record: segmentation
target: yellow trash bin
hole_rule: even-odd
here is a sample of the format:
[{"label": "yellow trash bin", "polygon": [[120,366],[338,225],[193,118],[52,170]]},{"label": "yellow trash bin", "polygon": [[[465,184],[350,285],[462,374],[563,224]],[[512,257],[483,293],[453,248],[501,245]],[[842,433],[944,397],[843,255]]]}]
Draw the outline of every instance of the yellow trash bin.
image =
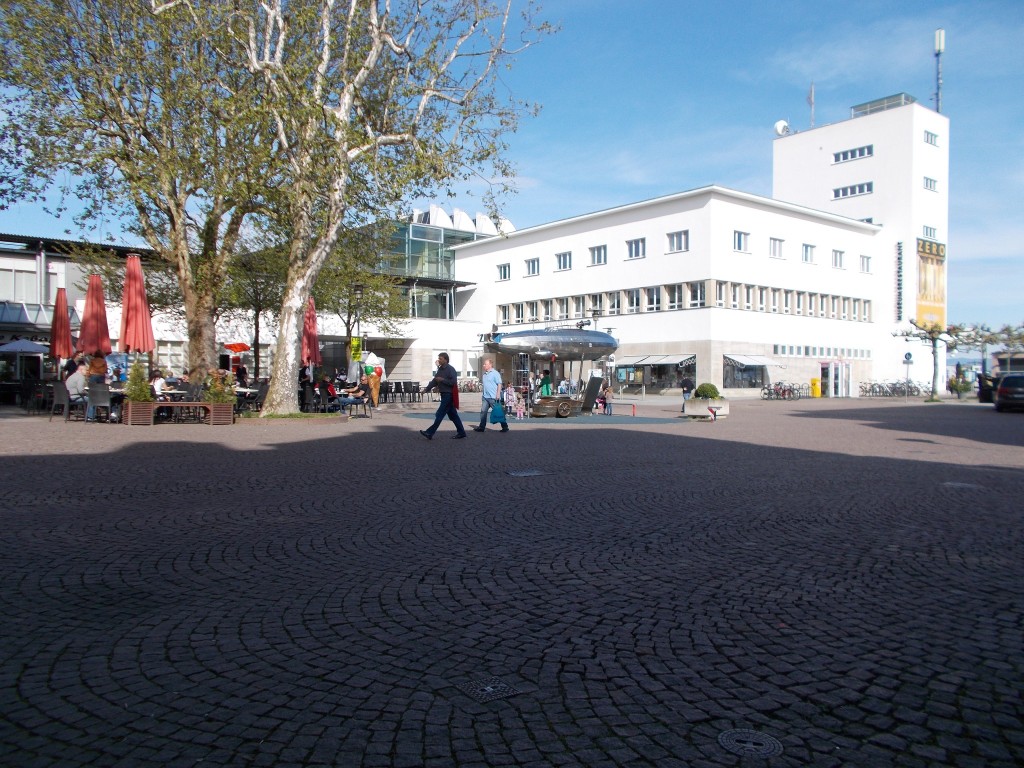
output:
[{"label": "yellow trash bin", "polygon": [[812,398],[821,398],[821,382],[820,378],[812,378],[810,381],[810,392]]}]

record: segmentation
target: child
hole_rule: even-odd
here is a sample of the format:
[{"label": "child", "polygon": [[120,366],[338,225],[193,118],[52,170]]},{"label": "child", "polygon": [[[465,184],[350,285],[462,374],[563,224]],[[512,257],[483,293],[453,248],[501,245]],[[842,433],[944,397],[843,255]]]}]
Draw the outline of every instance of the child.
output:
[{"label": "child", "polygon": [[515,402],[516,420],[522,420],[525,418],[525,396],[521,393],[515,393]]}]

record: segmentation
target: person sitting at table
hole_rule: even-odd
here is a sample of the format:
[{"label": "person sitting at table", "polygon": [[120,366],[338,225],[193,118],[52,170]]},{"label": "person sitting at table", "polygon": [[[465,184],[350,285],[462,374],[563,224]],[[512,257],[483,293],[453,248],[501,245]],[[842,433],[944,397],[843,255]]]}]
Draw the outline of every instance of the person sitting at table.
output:
[{"label": "person sitting at table", "polygon": [[341,411],[344,412],[347,405],[363,404],[370,395],[370,388],[368,376],[364,374],[360,378],[360,382],[355,386],[341,391],[342,396],[340,400]]},{"label": "person sitting at table", "polygon": [[65,381],[69,396],[70,404],[83,403],[87,402],[87,397],[86,388],[87,384],[86,373],[87,367],[83,357],[77,366],[75,372]]},{"label": "person sitting at table", "polygon": [[238,386],[244,388],[248,388],[248,372],[246,366],[240,363],[235,370],[235,376]]},{"label": "person sitting at table", "polygon": [[75,373],[79,364],[85,362],[85,358],[84,353],[79,352],[74,355],[74,357],[67,360],[64,364],[63,368],[64,378],[66,379]]},{"label": "person sitting at table", "polygon": [[[151,375],[150,384],[154,397],[157,402],[166,402],[170,399],[165,393],[165,389],[167,388],[167,384],[162,372],[158,369],[154,369]],[[156,415],[165,418],[170,416],[170,409],[157,408]]]},{"label": "person sitting at table", "polygon": [[88,363],[88,382],[101,384],[106,383],[108,366],[101,350],[96,350]]}]

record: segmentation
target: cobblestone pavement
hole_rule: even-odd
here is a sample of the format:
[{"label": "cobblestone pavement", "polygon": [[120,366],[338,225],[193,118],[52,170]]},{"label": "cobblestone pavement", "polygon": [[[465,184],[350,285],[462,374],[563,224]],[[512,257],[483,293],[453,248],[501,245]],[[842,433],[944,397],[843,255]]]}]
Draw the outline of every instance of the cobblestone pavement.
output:
[{"label": "cobblestone pavement", "polygon": [[734,401],[730,417],[716,423],[683,421],[674,402],[615,403],[618,416],[512,422],[510,434],[487,431],[456,442],[447,423],[429,443],[416,432],[427,424],[427,413],[387,412],[351,421],[252,420],[230,427],[67,424],[0,409],[0,567],[0,766],[432,766],[944,766],[988,768],[1024,765],[1024,523],[1024,414],[1001,414],[975,404]]}]

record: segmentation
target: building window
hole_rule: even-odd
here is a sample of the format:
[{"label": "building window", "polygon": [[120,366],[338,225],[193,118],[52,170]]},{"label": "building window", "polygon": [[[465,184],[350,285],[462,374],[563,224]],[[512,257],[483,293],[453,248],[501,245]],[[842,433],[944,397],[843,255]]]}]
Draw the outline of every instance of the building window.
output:
[{"label": "building window", "polygon": [[689,251],[689,233],[687,229],[683,231],[672,232],[667,234],[669,252]]},{"label": "building window", "polygon": [[937,191],[937,180],[928,177],[924,177],[924,189],[931,191]]},{"label": "building window", "polygon": [[797,291],[795,299],[796,299],[795,306],[795,314],[800,315],[804,314],[804,294]]},{"label": "building window", "polygon": [[738,231],[734,231],[733,247],[734,251],[743,252],[749,252],[749,233]]},{"label": "building window", "polygon": [[540,262],[539,258],[526,259],[526,276],[535,276],[539,274],[540,270]]},{"label": "building window", "polygon": [[530,301],[526,305],[527,322],[538,322],[538,303],[535,301]]},{"label": "building window", "polygon": [[557,304],[557,312],[556,319],[561,320],[569,319],[569,299],[564,297],[556,300]]},{"label": "building window", "polygon": [[842,269],[843,267],[844,252],[840,250],[832,250],[832,268]]},{"label": "building window", "polygon": [[750,310],[753,308],[754,294],[754,290],[755,290],[753,286],[746,286],[744,289],[744,310]]},{"label": "building window", "polygon": [[564,271],[571,270],[572,266],[572,256],[571,252],[556,253],[556,271]]},{"label": "building window", "polygon": [[783,259],[783,240],[776,238],[770,238],[770,258]]},{"label": "building window", "polygon": [[592,247],[589,249],[590,255],[590,266],[603,265],[607,263],[607,246],[602,245],[600,246]]},{"label": "building window", "polygon": [[814,256],[815,246],[808,244],[802,244],[802,262],[809,264],[814,263]]},{"label": "building window", "polygon": [[689,283],[689,308],[700,308],[706,306],[705,283],[703,282]]},{"label": "building window", "polygon": [[682,284],[666,285],[667,299],[667,310],[677,310],[683,308],[683,288]]},{"label": "building window", "polygon": [[869,194],[873,193],[873,182],[866,182],[833,189],[833,199],[841,199],[853,196]]},{"label": "building window", "polygon": [[936,146],[938,145],[938,135],[932,132],[925,130],[924,133],[924,142]]},{"label": "building window", "polygon": [[608,315],[616,315],[621,314],[621,294],[617,291],[615,292],[611,292],[607,294],[608,302]]},{"label": "building window", "polygon": [[498,281],[506,281],[510,279],[510,264],[506,263],[497,265],[498,277]]},{"label": "building window", "polygon": [[838,308],[839,302],[838,297],[830,297],[830,318],[835,319],[838,313]]},{"label": "building window", "polygon": [[626,312],[630,314],[641,312],[641,291],[638,289],[628,289],[625,291],[627,300],[626,305]]},{"label": "building window", "polygon": [[770,289],[771,312],[776,313],[779,311],[779,291],[776,289]]},{"label": "building window", "polygon": [[716,282],[716,305],[719,307],[725,307],[725,284],[721,282]]},{"label": "building window", "polygon": [[818,313],[819,317],[826,317],[827,313],[827,296],[823,295],[818,295]]},{"label": "building window", "polygon": [[758,289],[758,311],[765,311],[766,307],[767,293],[767,289],[762,287]]},{"label": "building window", "polygon": [[552,320],[552,300],[548,299],[549,300],[542,300],[541,304],[542,310],[542,320],[547,321]]},{"label": "building window", "polygon": [[499,310],[500,324],[505,325],[509,324],[509,318],[510,314],[508,305],[500,305]]},{"label": "building window", "polygon": [[864,146],[835,153],[833,153],[833,163],[840,163],[873,156],[873,145]]},{"label": "building window", "polygon": [[934,240],[937,239],[937,231],[935,227],[923,226],[923,236],[928,239]]},{"label": "building window", "polygon": [[851,319],[856,322],[858,319],[860,303],[860,300],[854,299],[852,303],[852,314]]},{"label": "building window", "polygon": [[513,312],[514,322],[518,324],[523,323],[524,319],[524,305],[521,303],[517,303],[513,305]]},{"label": "building window", "polygon": [[791,301],[792,291],[783,291],[783,310],[785,314],[790,314],[791,310]]},{"label": "building window", "polygon": [[860,271],[864,273],[871,273],[871,257],[866,255],[860,255]]},{"label": "building window", "polygon": [[592,312],[596,312],[598,314],[603,314],[604,303],[602,294],[592,294],[590,297],[590,308]]},{"label": "building window", "polygon": [[849,299],[843,297],[841,307],[841,319],[846,320],[849,315]]},{"label": "building window", "polygon": [[661,310],[661,291],[659,287],[645,288],[646,300],[646,307],[645,311],[650,312],[657,312]]},{"label": "building window", "polygon": [[645,257],[646,251],[646,242],[645,238],[638,239],[627,241],[627,255],[628,259],[636,259]]},{"label": "building window", "polygon": [[735,284],[730,286],[730,307],[734,309],[739,309],[740,293],[740,286]]},{"label": "building window", "polygon": [[866,300],[865,300],[863,304],[863,312],[862,321],[866,322],[870,321],[871,302]]},{"label": "building window", "polygon": [[585,311],[585,296],[576,296],[572,298],[573,308],[573,318],[580,318],[584,317]]}]

